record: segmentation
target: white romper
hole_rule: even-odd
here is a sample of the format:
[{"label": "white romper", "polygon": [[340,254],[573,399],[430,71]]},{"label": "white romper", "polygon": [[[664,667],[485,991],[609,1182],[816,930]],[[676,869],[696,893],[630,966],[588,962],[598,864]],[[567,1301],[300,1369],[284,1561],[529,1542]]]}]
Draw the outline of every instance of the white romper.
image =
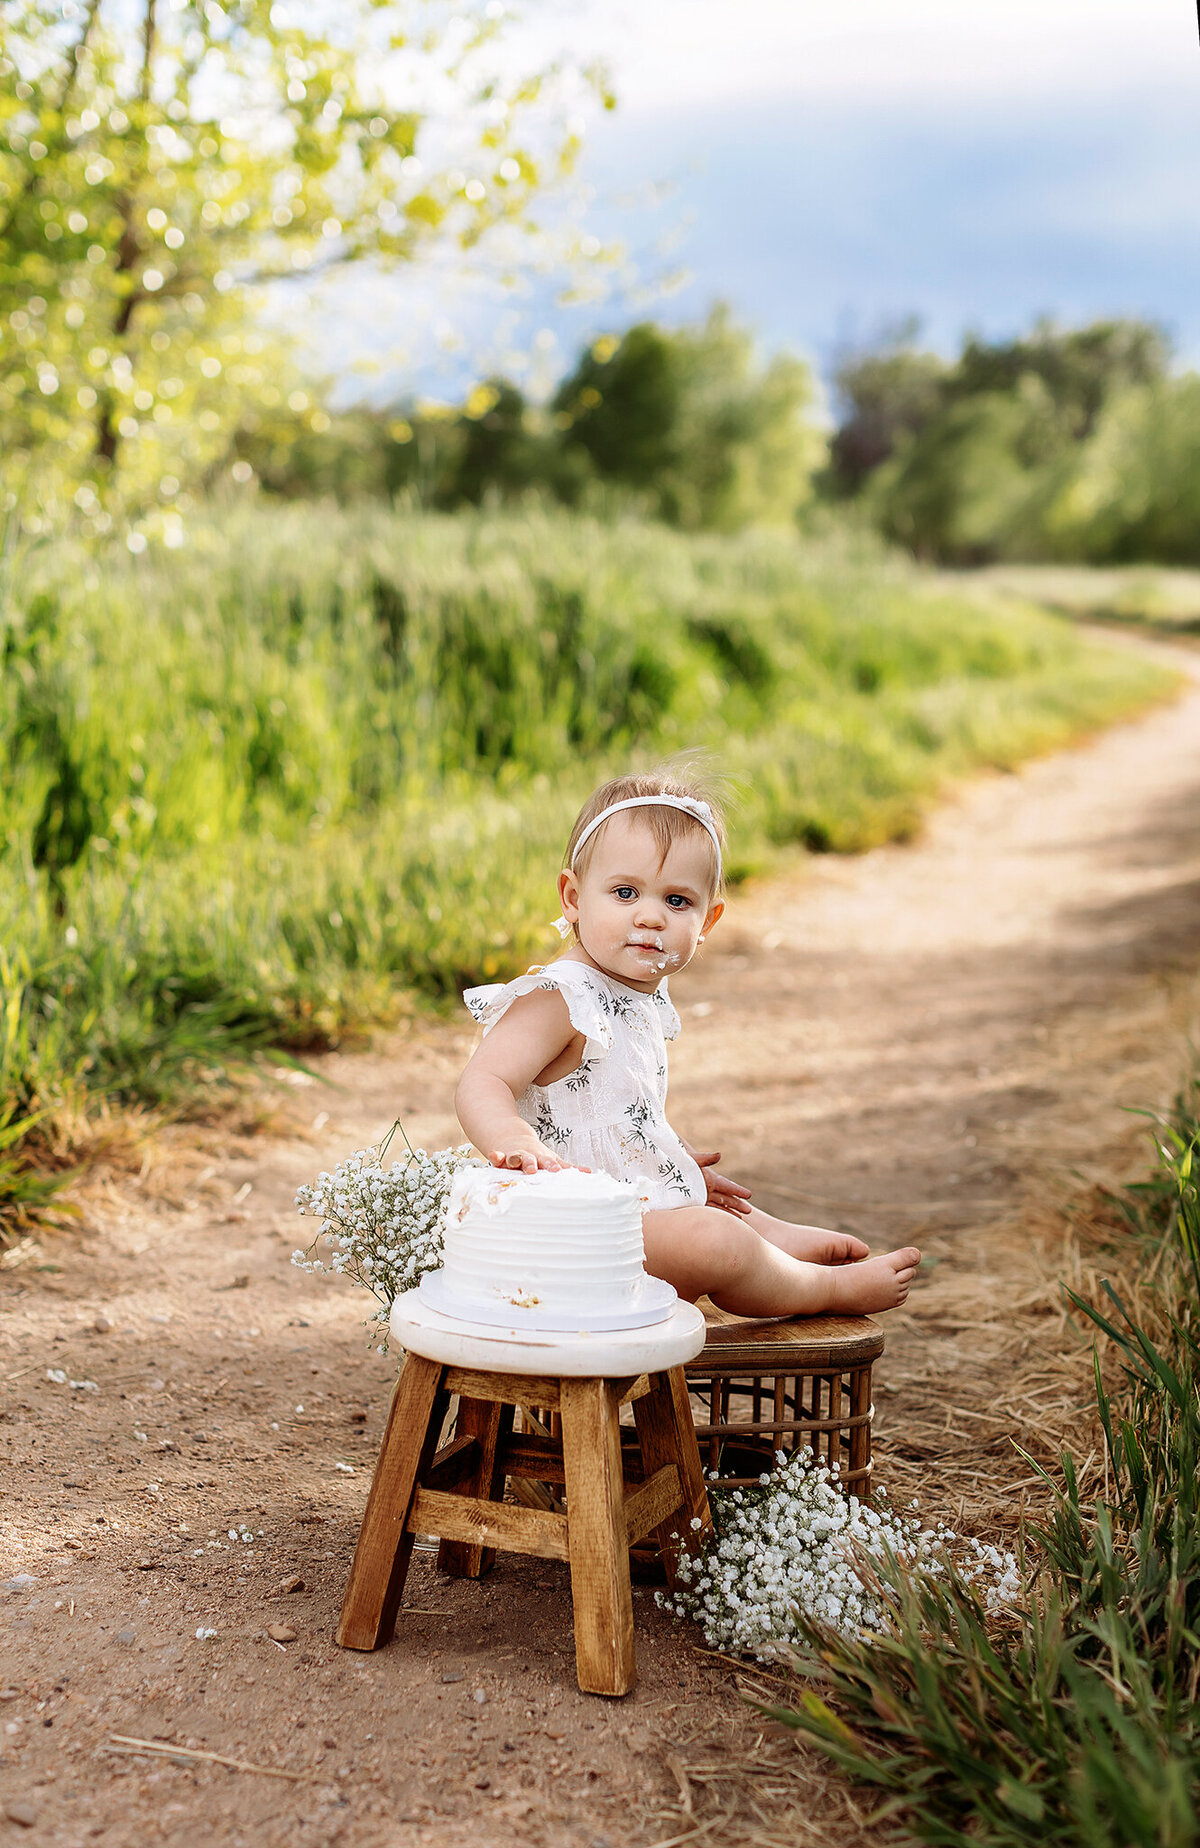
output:
[{"label": "white romper", "polygon": [[578,1068],[547,1086],[530,1085],[517,1102],[518,1113],[545,1146],[565,1161],[622,1179],[641,1179],[650,1209],[705,1202],[707,1192],[702,1171],[666,1120],[667,1070],[666,1041],[677,1038],[681,1025],[664,980],[653,994],[642,993],[576,960],[561,960],[533,968],[506,984],[493,984],[466,991],[463,1000],[486,1034],[519,997],[538,990],[558,989],[563,995],[572,1025],[587,1039]]}]

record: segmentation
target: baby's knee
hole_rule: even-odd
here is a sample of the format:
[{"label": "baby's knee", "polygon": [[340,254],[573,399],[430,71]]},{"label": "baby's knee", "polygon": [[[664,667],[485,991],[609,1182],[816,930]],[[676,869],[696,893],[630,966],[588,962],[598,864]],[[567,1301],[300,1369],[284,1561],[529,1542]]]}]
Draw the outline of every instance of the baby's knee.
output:
[{"label": "baby's knee", "polygon": [[754,1267],[754,1246],[762,1243],[757,1234],[739,1218],[715,1208],[700,1205],[650,1211],[645,1215],[644,1230],[647,1269],[672,1283],[680,1294],[692,1300],[707,1293],[736,1289]]},{"label": "baby's knee", "polygon": [[722,1283],[734,1283],[754,1263],[755,1247],[762,1243],[759,1236],[742,1218],[714,1207],[700,1206],[688,1209],[692,1222],[687,1229],[692,1248],[714,1277]]}]

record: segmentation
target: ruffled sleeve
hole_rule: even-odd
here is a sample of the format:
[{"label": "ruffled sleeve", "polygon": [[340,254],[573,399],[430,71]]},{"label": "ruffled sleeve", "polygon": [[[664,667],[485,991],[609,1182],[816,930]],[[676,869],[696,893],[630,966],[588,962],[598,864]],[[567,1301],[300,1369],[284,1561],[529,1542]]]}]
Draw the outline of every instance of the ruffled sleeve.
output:
[{"label": "ruffled sleeve", "polygon": [[669,996],[665,978],[651,998],[657,1010],[664,1037],[668,1041],[676,1040],[681,1030],[681,1022],[677,1011]]},{"label": "ruffled sleeve", "polygon": [[482,1024],[485,1036],[519,997],[541,990],[558,990],[564,997],[572,1026],[585,1036],[584,1058],[591,1061],[604,1057],[612,1048],[611,1000],[583,965],[570,961],[541,967],[536,966],[506,984],[491,984],[464,991],[463,1000],[475,1019]]}]

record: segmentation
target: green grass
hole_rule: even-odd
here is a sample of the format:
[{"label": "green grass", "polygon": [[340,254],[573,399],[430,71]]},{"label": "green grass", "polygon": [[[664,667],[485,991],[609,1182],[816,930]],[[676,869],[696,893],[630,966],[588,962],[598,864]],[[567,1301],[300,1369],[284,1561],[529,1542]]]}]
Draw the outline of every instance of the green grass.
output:
[{"label": "green grass", "polygon": [[1140,1320],[1110,1286],[1103,1304],[1075,1303],[1116,1347],[1124,1382],[1115,1404],[1096,1370],[1096,1402],[1109,1462],[1104,1495],[1085,1507],[1073,1458],[1065,1455],[1052,1518],[1026,1536],[1026,1563],[1035,1576],[1026,1610],[989,1618],[972,1588],[958,1581],[914,1580],[897,1564],[883,1574],[896,1596],[890,1631],[880,1641],[855,1641],[809,1629],[798,1666],[815,1682],[779,1713],[853,1776],[886,1794],[882,1812],[922,1842],[1018,1848],[1184,1848],[1200,1839],[1200,1086],[1193,1084],[1157,1131],[1161,1172],[1128,1200],[1129,1219],[1139,1237]]},{"label": "green grass", "polygon": [[848,852],[907,835],[947,780],[1048,749],[1165,694],[1172,682],[1157,668],[1083,644],[1068,625],[1027,607],[985,608],[875,554],[779,536],[685,537],[658,526],[553,513],[429,515],[365,508],[214,506],[195,512],[181,549],[88,549],[67,535],[27,556],[10,555],[0,585],[0,778],[0,1008],[6,1009],[0,1099],[15,1100],[13,1120],[96,1093],[174,1108],[257,1047],[317,1047],[358,1021],[385,1018],[404,995],[448,1002],[464,982],[497,976],[551,950],[558,858],[577,805],[598,780],[620,769],[700,746],[734,790],[732,877],[769,869],[797,847]]}]

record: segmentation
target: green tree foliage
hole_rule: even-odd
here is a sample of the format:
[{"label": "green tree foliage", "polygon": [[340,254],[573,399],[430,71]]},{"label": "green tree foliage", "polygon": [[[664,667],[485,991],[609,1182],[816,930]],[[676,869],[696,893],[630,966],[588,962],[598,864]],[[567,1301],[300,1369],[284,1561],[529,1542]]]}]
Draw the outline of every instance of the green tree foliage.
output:
[{"label": "green tree foliage", "polygon": [[[847,413],[833,441],[830,484],[836,492],[857,493],[885,536],[904,545],[919,557],[966,565],[1000,557],[1135,555],[1119,546],[1157,543],[1155,519],[1127,519],[1122,539],[1089,533],[1087,509],[1108,506],[1110,534],[1123,525],[1115,507],[1130,488],[1132,460],[1120,452],[1134,428],[1145,428],[1146,406],[1171,401],[1178,387],[1167,377],[1167,347],[1160,330],[1139,321],[1113,321],[1067,331],[1042,322],[1025,338],[995,345],[971,337],[952,366],[912,346],[913,329],[842,366],[837,379]],[[1162,469],[1141,465],[1142,514],[1148,481],[1153,475],[1172,506],[1177,498]]]},{"label": "green tree foliage", "polygon": [[834,391],[843,416],[831,442],[829,469],[823,484],[839,497],[856,495],[872,472],[889,459],[899,445],[925,427],[941,406],[947,366],[937,355],[918,350],[914,344],[918,324],[910,319],[886,334],[876,347],[845,355],[834,371]]},{"label": "green tree foliage", "polygon": [[[362,0],[319,11],[294,0],[0,0],[0,318],[7,360],[0,386],[0,438],[7,456],[51,463],[74,480],[77,505],[103,531],[107,491],[172,496],[227,450],[231,431],[255,406],[268,413],[285,401],[320,429],[325,416],[249,323],[254,291],[274,279],[309,276],[357,260],[404,262],[436,236],[471,245],[500,220],[522,221],[538,184],[574,156],[575,138],[546,117],[553,87],[488,55],[505,8],[470,0],[453,10],[422,0],[384,7]],[[454,155],[425,154],[423,97],[439,85],[456,99]]]},{"label": "green tree foliage", "polygon": [[1103,408],[1129,387],[1151,383],[1164,377],[1170,352],[1161,328],[1129,319],[1097,322],[1082,329],[1062,331],[1046,320],[1038,323],[1030,336],[1008,343],[988,344],[975,337],[967,339],[956,367],[947,376],[947,395],[952,399],[992,392],[1017,394],[1028,380],[1040,380],[1049,403],[1067,436],[1080,441],[1091,433]]},{"label": "green tree foliage", "polygon": [[475,386],[460,406],[355,406],[328,418],[317,433],[286,411],[239,433],[238,449],[267,491],[290,499],[329,495],[345,503],[364,497],[405,498],[427,508],[451,508],[491,500],[512,501],[534,488],[552,493],[559,465],[553,434],[543,431],[520,389],[499,378]]},{"label": "green tree foliage", "polygon": [[669,331],[648,323],[592,343],[554,395],[549,409],[530,404],[513,383],[497,378],[475,386],[460,407],[358,407],[334,418],[319,435],[285,412],[262,420],[239,446],[267,489],[291,497],[325,492],[347,501],[365,493],[391,497],[403,492],[424,506],[442,508],[518,499],[531,490],[573,505],[624,498],[686,529],[738,530],[752,524],[791,525],[810,499],[821,439],[804,417],[811,393],[807,369],[786,355],[756,367],[751,338],[719,311],[700,328]]},{"label": "green tree foliage", "polygon": [[1023,531],[1031,490],[1030,471],[1024,462],[1033,414],[1023,398],[990,391],[948,405],[908,441],[893,459],[879,469],[866,498],[886,536],[910,550],[914,556],[963,564],[980,563],[993,556],[1017,533]]},{"label": "green tree foliage", "polygon": [[764,368],[757,366],[752,338],[718,307],[700,327],[669,332],[647,322],[593,344],[553,399],[555,422],[561,432],[562,484],[566,498],[577,497],[591,479],[637,492],[655,514],[686,529],[733,530],[750,522],[789,523],[808,500],[820,443],[803,416],[812,396],[809,373],[799,360],[780,354]]},{"label": "green tree foliage", "polygon": [[1131,390],[1105,410],[1091,439],[1083,446],[1071,476],[1045,513],[1047,549],[1054,557],[1112,563],[1149,560],[1188,565],[1200,561],[1200,377],[1193,373]]},{"label": "green tree foliage", "polygon": [[491,489],[506,499],[513,498],[546,481],[553,469],[553,445],[532,426],[526,399],[517,387],[502,379],[488,381],[470,393],[458,422],[458,446],[440,494],[434,496],[439,505],[480,504]]}]

